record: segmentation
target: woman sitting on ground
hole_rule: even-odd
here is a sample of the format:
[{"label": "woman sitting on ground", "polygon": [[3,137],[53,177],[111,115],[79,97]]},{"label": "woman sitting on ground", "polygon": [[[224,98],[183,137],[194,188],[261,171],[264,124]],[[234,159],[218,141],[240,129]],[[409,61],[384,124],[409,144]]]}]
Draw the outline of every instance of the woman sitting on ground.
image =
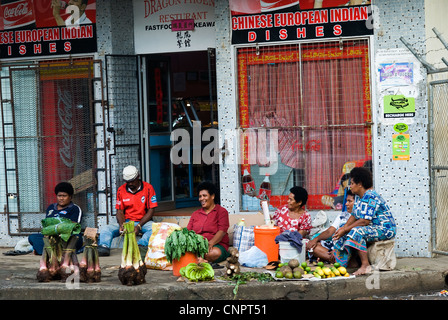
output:
[{"label": "woman sitting on ground", "polygon": [[345,196],[346,200],[345,201],[346,210],[343,210],[339,216],[335,220],[331,226],[316,236],[306,244],[307,249],[312,257],[317,258],[321,260],[330,262],[334,264],[335,260],[333,253],[333,249],[334,243],[332,239],[331,239],[335,232],[347,222],[351,215],[353,208],[355,199],[355,195],[348,189]]},{"label": "woman sitting on ground", "polygon": [[224,261],[229,255],[228,251],[229,245],[229,237],[227,233],[229,226],[229,215],[227,210],[215,202],[215,198],[217,200],[217,194],[216,187],[211,182],[203,182],[198,185],[199,199],[201,206],[202,207],[192,214],[187,227],[188,230],[192,230],[208,239],[209,245],[209,251],[205,256],[205,261],[212,263],[218,263]]},{"label": "woman sitting on ground", "polygon": [[304,237],[308,236],[309,232],[312,227],[310,214],[306,211],[305,206],[307,202],[308,196],[306,189],[298,186],[293,186],[290,190],[287,203],[275,211],[272,218],[276,226],[280,227],[280,232],[289,231],[297,231]]}]

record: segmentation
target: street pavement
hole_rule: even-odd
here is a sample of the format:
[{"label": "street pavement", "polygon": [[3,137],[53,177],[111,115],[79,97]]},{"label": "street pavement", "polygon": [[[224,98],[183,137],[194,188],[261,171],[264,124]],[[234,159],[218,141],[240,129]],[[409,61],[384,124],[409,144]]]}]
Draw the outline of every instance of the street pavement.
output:
[{"label": "street pavement", "polygon": [[[0,248],[0,300],[115,300],[202,301],[206,300],[239,301],[296,300],[360,300],[379,299],[392,296],[404,296],[426,292],[428,299],[438,300],[438,293],[448,288],[448,256],[440,255],[433,258],[398,258],[395,270],[389,271],[377,271],[372,274],[344,279],[328,279],[316,281],[296,281],[290,280],[262,282],[256,280],[236,286],[235,282],[226,281],[221,277],[226,269],[216,269],[216,280],[211,282],[194,283],[181,281],[169,271],[147,269],[146,284],[135,286],[123,286],[118,279],[118,269],[121,262],[121,249],[112,249],[110,257],[100,257],[102,272],[101,283],[67,283],[59,281],[40,283],[36,280],[40,257],[32,254],[13,256],[6,256],[2,254],[13,248]],[[243,268],[243,271],[265,272],[265,269]]]}]

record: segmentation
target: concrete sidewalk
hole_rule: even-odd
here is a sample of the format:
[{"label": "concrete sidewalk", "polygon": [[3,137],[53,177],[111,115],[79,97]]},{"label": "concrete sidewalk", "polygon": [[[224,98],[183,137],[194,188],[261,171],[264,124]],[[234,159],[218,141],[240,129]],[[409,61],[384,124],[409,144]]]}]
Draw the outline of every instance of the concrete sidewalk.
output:
[{"label": "concrete sidewalk", "polygon": [[[36,279],[40,257],[32,254],[13,256],[6,256],[2,254],[12,248],[0,248],[0,300],[56,300],[60,299],[75,300],[114,300],[118,299],[149,300],[281,300],[307,299],[311,300],[358,299],[364,297],[381,296],[433,291],[437,292],[448,288],[448,256],[438,256],[434,258],[398,258],[396,270],[390,271],[383,271],[367,276],[361,276],[350,279],[311,281],[277,281],[265,282],[253,281],[238,286],[238,292],[234,293],[235,283],[219,280],[202,283],[193,283],[179,282],[177,277],[173,276],[171,271],[149,270],[146,276],[146,284],[130,287],[121,285],[118,279],[118,267],[121,261],[121,249],[112,249],[110,257],[101,257],[100,262],[102,270],[102,282],[92,284],[80,283],[77,289],[73,284],[69,286],[59,281],[53,281],[49,283],[39,283]],[[254,269],[246,268],[242,271],[265,271],[262,269]],[[215,274],[222,275],[225,269],[218,269]]]}]

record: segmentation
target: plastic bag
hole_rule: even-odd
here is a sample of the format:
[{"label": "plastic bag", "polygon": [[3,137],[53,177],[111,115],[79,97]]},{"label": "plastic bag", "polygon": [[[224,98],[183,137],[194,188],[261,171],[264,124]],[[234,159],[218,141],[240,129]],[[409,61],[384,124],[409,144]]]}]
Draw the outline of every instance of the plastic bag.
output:
[{"label": "plastic bag", "polygon": [[327,216],[325,212],[321,210],[321,211],[318,212],[315,217],[312,221],[312,228],[310,231],[310,236],[312,236],[317,233],[324,231],[327,220]]},{"label": "plastic bag", "polygon": [[145,263],[147,267],[151,269],[168,270],[172,270],[172,265],[168,261],[164,252],[165,242],[168,236],[175,230],[179,230],[181,229],[179,225],[172,223],[163,222],[161,223],[152,223],[152,234],[149,240],[148,245],[148,249],[145,258]]},{"label": "plastic bag", "polygon": [[239,226],[236,224],[234,225],[233,238],[233,247],[237,248],[240,253],[248,250],[252,247],[254,246],[254,227]]},{"label": "plastic bag", "polygon": [[396,257],[394,249],[394,244],[395,244],[394,240],[387,240],[383,241],[379,241],[375,242],[367,248],[367,250],[369,261],[373,268],[375,269],[388,271],[394,269],[396,265]]},{"label": "plastic bag", "polygon": [[241,265],[247,267],[260,268],[266,266],[268,263],[268,259],[266,253],[265,253],[261,250],[255,246],[252,246],[250,249],[239,253],[239,261]]}]

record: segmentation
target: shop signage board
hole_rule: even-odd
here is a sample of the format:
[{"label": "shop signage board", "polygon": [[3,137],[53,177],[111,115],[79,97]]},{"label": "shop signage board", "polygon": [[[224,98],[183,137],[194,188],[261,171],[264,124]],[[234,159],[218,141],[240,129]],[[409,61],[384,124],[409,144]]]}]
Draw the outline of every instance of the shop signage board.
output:
[{"label": "shop signage board", "polygon": [[411,118],[415,117],[415,98],[411,97],[407,97],[403,95],[385,95],[384,98],[384,118]]},{"label": "shop signage board", "polygon": [[96,0],[90,0],[87,5],[69,5],[68,0],[2,0],[0,14],[0,59],[20,58],[70,54],[76,54],[97,52],[96,24]]},{"label": "shop signage board", "polygon": [[401,134],[393,134],[392,136],[393,156],[393,160],[410,160],[410,135],[408,134],[403,134],[399,133]]},{"label": "shop signage board", "polygon": [[215,0],[181,0],[165,1],[143,0],[133,0],[135,49],[136,54],[143,54],[173,52],[200,51],[215,47]]},{"label": "shop signage board", "polygon": [[[282,7],[280,3],[276,6],[262,6],[271,1],[262,1],[258,10],[248,6],[238,7],[239,0],[230,0],[230,5],[232,12],[231,24],[232,30],[232,44],[267,43],[271,42],[334,38],[358,36],[373,35],[373,18],[371,5],[326,7],[318,8],[312,7],[309,9],[301,2],[288,0],[276,1],[276,3],[285,2]],[[334,1],[328,5],[335,5]]]}]

